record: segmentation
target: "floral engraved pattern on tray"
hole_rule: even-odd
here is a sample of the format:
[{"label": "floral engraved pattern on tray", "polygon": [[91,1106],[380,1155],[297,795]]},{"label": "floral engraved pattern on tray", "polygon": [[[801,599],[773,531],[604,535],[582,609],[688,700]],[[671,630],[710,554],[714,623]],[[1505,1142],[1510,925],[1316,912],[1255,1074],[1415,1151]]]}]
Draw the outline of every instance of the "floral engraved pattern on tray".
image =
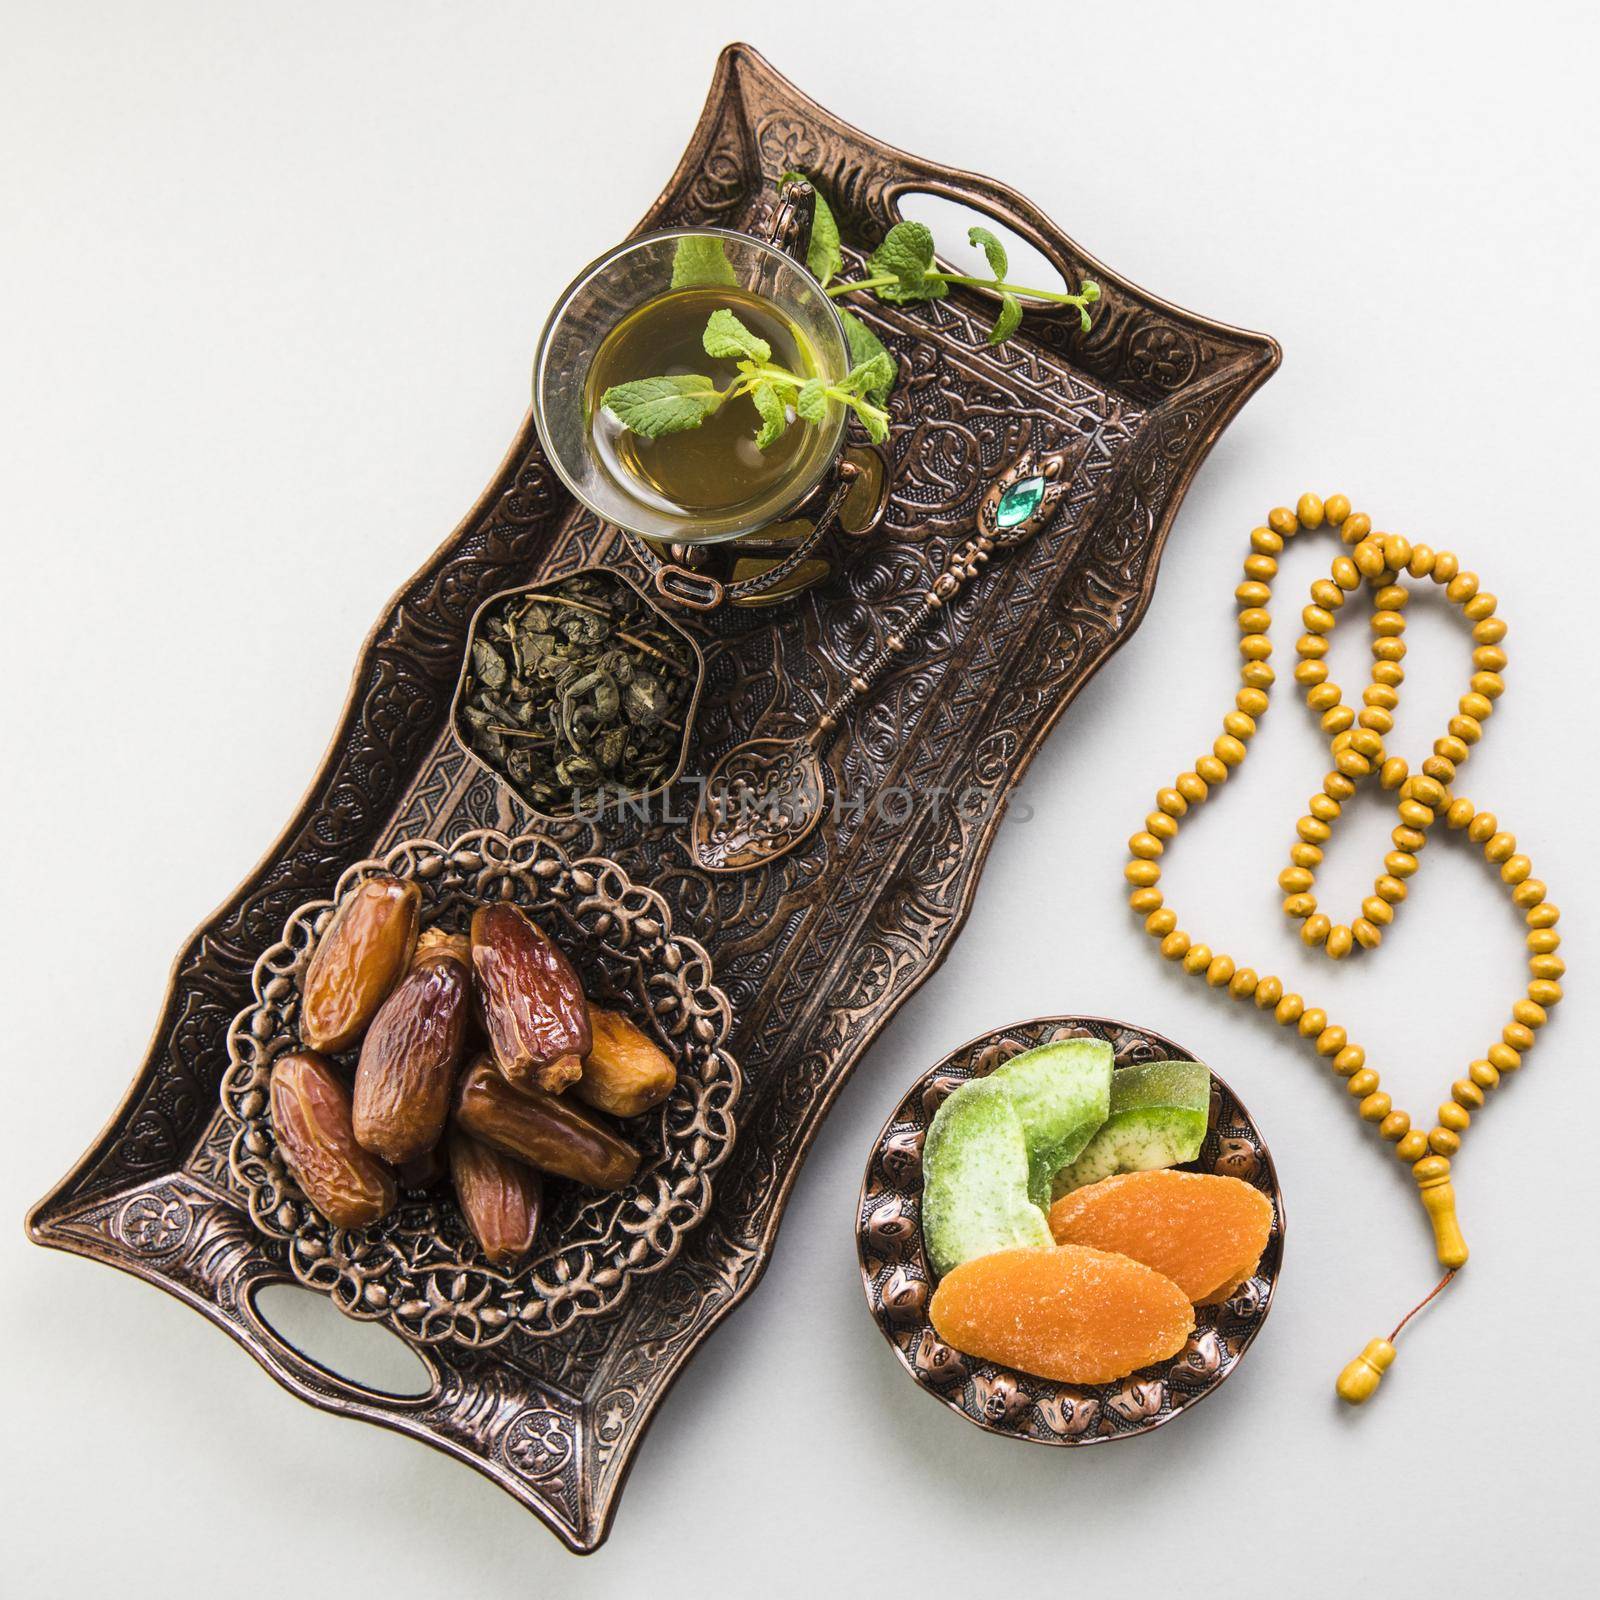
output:
[{"label": "floral engraved pattern on tray", "polygon": [[990,1433],[1062,1446],[1087,1445],[1141,1434],[1164,1424],[1217,1388],[1233,1371],[1268,1315],[1282,1258],[1284,1214],[1272,1159],[1243,1106],[1214,1074],[1210,1122],[1200,1155],[1189,1169],[1238,1177],[1260,1189],[1273,1202],[1273,1228],[1257,1271],[1222,1306],[1196,1306],[1196,1330],[1177,1356],[1111,1384],[1066,1385],[963,1355],[939,1341],[926,1318],[933,1280],[924,1253],[920,1219],[922,1187],[921,1151],[929,1123],[946,1097],[965,1080],[987,1075],[1014,1055],[1061,1038],[1100,1038],[1112,1043],[1117,1068],[1162,1058],[1195,1059],[1162,1036],[1105,1019],[1056,1017],[993,1031],[961,1047],[916,1080],[886,1124],[873,1148],[858,1205],[857,1236],[863,1283],[872,1316],[918,1385]]},{"label": "floral engraved pattern on tray", "polygon": [[[286,1244],[294,1276],[356,1318],[384,1320],[410,1340],[492,1345],[513,1330],[541,1338],[617,1305],[633,1277],[665,1267],[712,1202],[711,1175],[731,1150],[741,1074],[725,1045],[733,1023],[729,1001],[713,983],[709,958],[696,942],[673,932],[670,910],[656,891],[632,883],[616,863],[599,857],[572,859],[549,834],[475,830],[446,845],[412,840],[346,870],[332,899],[307,902],[290,913],[281,938],[255,963],[252,1003],[233,1021],[221,1104],[230,1123],[229,1176],[261,1232]],[[609,997],[652,1026],[680,1069],[677,1089],[662,1106],[624,1129],[645,1155],[634,1184],[612,1195],[561,1186],[544,1224],[541,1253],[519,1267],[501,1271],[485,1262],[447,1193],[406,1194],[388,1218],[366,1230],[336,1228],[310,1206],[283,1165],[272,1131],[266,1088],[274,1060],[298,1043],[297,1017],[304,966],[335,904],[365,878],[381,870],[412,878],[422,888],[425,924],[463,928],[475,904],[508,899],[526,908],[572,957],[591,995]],[[172,1225],[167,1216],[148,1208],[126,1224],[154,1240]]]}]

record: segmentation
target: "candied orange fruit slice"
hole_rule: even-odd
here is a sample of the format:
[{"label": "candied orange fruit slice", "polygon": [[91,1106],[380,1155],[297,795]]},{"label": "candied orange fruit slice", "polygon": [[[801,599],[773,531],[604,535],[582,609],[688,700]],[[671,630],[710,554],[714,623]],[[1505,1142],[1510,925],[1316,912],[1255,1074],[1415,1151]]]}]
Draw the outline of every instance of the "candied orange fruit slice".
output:
[{"label": "candied orange fruit slice", "polygon": [[1013,1248],[977,1257],[958,1265],[941,1280],[930,1304],[930,1321],[941,1340],[963,1353],[1057,1381],[1089,1384],[1110,1382],[1181,1351],[1194,1326],[1193,1308],[1176,1283],[1127,1256],[1071,1244],[1050,1248]]},{"label": "candied orange fruit slice", "polygon": [[1231,1177],[1167,1170],[1150,1170],[1117,1175],[1065,1194],[1050,1210],[1050,1227],[1058,1244],[1075,1244],[1125,1254],[1173,1280],[1193,1303],[1202,1304],[1226,1298],[1253,1272],[1268,1242],[1273,1212],[1270,1200],[1249,1184]]}]

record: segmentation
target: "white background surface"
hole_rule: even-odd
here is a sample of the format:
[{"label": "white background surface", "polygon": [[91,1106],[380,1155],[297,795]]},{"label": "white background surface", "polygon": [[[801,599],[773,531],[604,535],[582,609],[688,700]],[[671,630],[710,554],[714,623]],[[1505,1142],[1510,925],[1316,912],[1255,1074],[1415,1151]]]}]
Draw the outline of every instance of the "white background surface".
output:
[{"label": "white background surface", "polygon": [[[4,1083],[1,1590],[22,1597],[368,1593],[387,1596],[1168,1593],[1202,1584],[1235,1594],[1573,1592],[1592,1533],[1594,1446],[1592,903],[1595,283],[1593,8],[1357,5],[873,7],[87,4],[5,2],[0,29],[0,515],[4,529]],[[579,1562],[487,1481],[408,1440],[313,1413],[190,1310],[123,1275],[25,1245],[20,1220],[110,1113],[145,1046],[173,953],[275,836],[324,750],[363,631],[488,480],[524,408],[533,338],[556,290],[645,210],[689,137],[721,44],[746,36],[820,101],[892,143],[1013,182],[1101,258],[1177,303],[1278,336],[1286,363],[1228,432],[1182,506],[1144,629],[1083,694],[1026,781],[1033,819],[1003,829],[970,922],[946,966],[884,1034],[837,1105],[798,1184],[769,1277],[689,1367],[643,1447],[610,1545]],[[1445,1303],[1414,1325],[1380,1397],[1361,1414],[1336,1407],[1333,1375],[1433,1282],[1435,1266],[1409,1181],[1301,1045],[1162,965],[1121,902],[1121,848],[1158,787],[1208,745],[1236,682],[1232,590],[1251,525],[1305,488],[1346,491],[1383,526],[1462,553],[1510,620],[1508,692],[1460,787],[1514,829],[1564,906],[1572,995],[1526,1070],[1471,1130],[1456,1182],[1474,1263]],[[914,1073],[978,1030],[1073,1008],[1127,1017],[1181,1038],[1236,1084],[1274,1145],[1292,1221],[1278,1307],[1241,1373],[1203,1408],[1145,1441],[1069,1456],[986,1438],[915,1391],[864,1314],[850,1231],[867,1143]],[[1524,980],[1519,923],[1483,862],[1441,841],[1379,955],[1340,967],[1301,959],[1273,887],[1298,815],[1327,763],[1307,712],[1282,691],[1243,774],[1170,853],[1164,885],[1193,933],[1302,987],[1347,1024],[1419,1120],[1492,1037]],[[1417,759],[1451,710],[1468,670],[1463,632],[1433,603],[1414,608],[1409,687],[1394,745]],[[1323,873],[1324,903],[1346,908],[1366,889],[1392,818],[1366,802]],[[1304,589],[1333,553],[1325,539],[1288,560],[1278,603],[1281,662]],[[1336,646],[1346,681],[1366,656],[1358,620]]]}]

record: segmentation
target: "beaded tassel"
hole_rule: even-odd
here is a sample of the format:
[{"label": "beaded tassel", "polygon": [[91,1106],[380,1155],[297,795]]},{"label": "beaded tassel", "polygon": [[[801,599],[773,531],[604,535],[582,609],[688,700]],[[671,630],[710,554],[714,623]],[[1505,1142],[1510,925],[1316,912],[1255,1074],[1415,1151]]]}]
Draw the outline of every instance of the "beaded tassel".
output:
[{"label": "beaded tassel", "polygon": [[[1497,601],[1453,555],[1380,532],[1340,494],[1325,501],[1307,493],[1293,511],[1280,506],[1254,531],[1238,589],[1242,686],[1211,750],[1156,796],[1156,808],[1129,842],[1130,903],[1166,958],[1296,1029],[1343,1079],[1358,1111],[1411,1167],[1448,1280],[1469,1255],[1455,1216],[1450,1162],[1487,1092],[1518,1067],[1562,994],[1557,910],[1513,836],[1451,788],[1503,690],[1505,623],[1495,615]],[[1526,919],[1531,980],[1497,1040],[1455,1082],[1426,1134],[1393,1104],[1359,1044],[1275,976],[1262,976],[1190,937],[1159,891],[1160,859],[1190,807],[1200,805],[1243,762],[1276,676],[1270,664],[1270,588],[1286,539],[1327,526],[1338,530],[1349,553],[1335,557],[1329,578],[1312,584],[1293,674],[1329,739],[1333,765],[1299,821],[1288,867],[1278,876],[1286,914],[1299,922],[1302,942],[1336,960],[1379,945],[1406,894],[1433,825],[1440,819],[1481,847]],[[1454,716],[1417,773],[1384,748],[1404,677],[1406,589],[1400,577],[1436,582],[1472,625],[1474,674]],[[1360,782],[1371,776],[1397,797],[1398,824],[1372,892],[1350,923],[1335,923],[1317,907],[1315,876],[1334,822]],[[1348,596],[1365,583],[1370,593],[1373,667],[1359,713],[1346,704],[1325,663],[1330,635]],[[1352,1404],[1366,1400],[1395,1356],[1392,1341],[1376,1340],[1342,1373],[1337,1391]]]}]

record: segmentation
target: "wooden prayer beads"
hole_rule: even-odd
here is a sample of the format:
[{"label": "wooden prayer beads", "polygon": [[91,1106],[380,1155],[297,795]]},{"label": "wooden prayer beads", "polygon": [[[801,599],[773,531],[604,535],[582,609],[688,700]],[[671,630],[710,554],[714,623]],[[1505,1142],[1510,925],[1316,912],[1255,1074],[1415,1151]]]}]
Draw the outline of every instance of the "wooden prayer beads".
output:
[{"label": "wooden prayer beads", "polygon": [[[1297,1030],[1344,1080],[1358,1112],[1411,1168],[1448,1279],[1469,1253],[1456,1221],[1450,1162],[1490,1090],[1518,1067],[1562,995],[1557,910],[1512,834],[1451,789],[1504,689],[1506,625],[1496,614],[1497,602],[1453,554],[1380,532],[1340,494],[1322,500],[1306,493],[1293,510],[1279,506],[1254,531],[1238,589],[1242,686],[1211,750],[1156,795],[1156,808],[1129,842],[1130,903],[1165,958]],[[1271,586],[1286,540],[1325,527],[1338,531],[1347,550],[1334,559],[1329,577],[1312,584],[1293,674],[1330,741],[1331,768],[1297,824],[1288,865],[1278,876],[1286,915],[1300,923],[1301,941],[1335,960],[1378,947],[1396,915],[1437,821],[1479,846],[1526,918],[1531,980],[1496,1042],[1455,1082],[1426,1134],[1392,1103],[1361,1046],[1273,975],[1262,976],[1190,937],[1160,893],[1160,860],[1185,816],[1242,764],[1275,680],[1269,631]],[[1432,579],[1471,624],[1473,672],[1457,710],[1417,771],[1384,747],[1404,679],[1406,579]],[[1336,922],[1318,908],[1314,877],[1334,825],[1359,784],[1372,777],[1396,798],[1397,823],[1372,892],[1349,922]],[[1365,585],[1369,593],[1373,665],[1359,712],[1346,703],[1325,662],[1331,634],[1350,595]],[[1394,1356],[1392,1341],[1375,1341],[1342,1374],[1338,1392],[1353,1404],[1367,1399]]]}]

